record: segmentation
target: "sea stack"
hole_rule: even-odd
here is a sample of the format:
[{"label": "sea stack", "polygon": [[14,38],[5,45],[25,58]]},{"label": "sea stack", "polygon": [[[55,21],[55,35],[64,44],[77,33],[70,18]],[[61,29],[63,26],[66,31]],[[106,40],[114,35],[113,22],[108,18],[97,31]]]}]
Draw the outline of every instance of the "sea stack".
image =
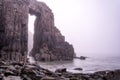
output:
[{"label": "sea stack", "polygon": [[36,17],[35,23],[34,26],[34,35],[33,48],[30,54],[30,55],[34,57],[35,60],[40,61],[54,61],[58,60],[56,61],[63,60],[73,60],[74,52],[73,46],[72,45],[65,41],[65,38],[57,28],[56,26],[55,28],[54,21],[54,16],[51,9],[44,3],[42,2],[38,2],[34,0],[31,0],[30,5],[30,10],[29,10],[31,15],[35,15]]}]

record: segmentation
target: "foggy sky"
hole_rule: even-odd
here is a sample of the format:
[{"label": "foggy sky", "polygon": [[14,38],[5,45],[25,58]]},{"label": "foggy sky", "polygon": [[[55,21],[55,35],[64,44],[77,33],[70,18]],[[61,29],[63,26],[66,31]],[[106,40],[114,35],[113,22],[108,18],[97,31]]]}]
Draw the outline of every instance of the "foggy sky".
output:
[{"label": "foggy sky", "polygon": [[[108,56],[112,55],[116,56],[120,54],[120,0],[38,0],[40,1],[44,1],[52,10],[54,14],[55,18],[55,24],[60,30],[63,35],[65,35],[66,41],[71,42],[69,43],[73,44],[75,51],[79,57],[79,55],[82,55],[93,56],[97,55],[101,56],[103,55]],[[28,30],[32,31],[32,27]],[[32,20],[33,20],[33,18],[29,18]]]}]

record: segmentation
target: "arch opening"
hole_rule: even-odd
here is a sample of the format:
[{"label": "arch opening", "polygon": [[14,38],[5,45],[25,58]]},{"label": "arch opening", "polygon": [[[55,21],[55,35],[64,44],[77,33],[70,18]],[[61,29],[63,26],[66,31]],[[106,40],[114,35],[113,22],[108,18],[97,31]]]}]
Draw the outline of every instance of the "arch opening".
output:
[{"label": "arch opening", "polygon": [[30,60],[30,62],[34,60],[32,59],[34,58],[30,57],[30,52],[32,51],[34,40],[33,41],[34,35],[34,25],[36,17],[35,15],[30,15],[29,13],[28,24],[28,57]]}]

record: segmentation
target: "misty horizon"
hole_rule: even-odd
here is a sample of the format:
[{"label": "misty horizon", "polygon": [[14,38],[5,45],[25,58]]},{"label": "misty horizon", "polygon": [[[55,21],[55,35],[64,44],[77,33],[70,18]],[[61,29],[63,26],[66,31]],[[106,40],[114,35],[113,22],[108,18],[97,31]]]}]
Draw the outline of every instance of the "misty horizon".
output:
[{"label": "misty horizon", "polygon": [[[54,15],[55,23],[56,26],[61,32],[65,37],[66,41],[70,42],[74,47],[75,51],[75,52],[77,55],[78,56],[82,55],[87,56],[109,56],[119,56],[120,52],[120,31],[119,33],[120,27],[120,22],[119,24],[120,16],[120,1],[118,0],[96,0],[98,1],[92,0],[91,1],[85,0],[69,0],[63,1],[64,0],[59,1],[55,0],[48,1],[50,0],[44,0],[44,1],[52,10]],[[33,25],[34,23],[35,18],[33,15],[29,20],[29,31],[33,33],[34,29]],[[41,1],[43,0],[38,0]],[[62,7],[61,5],[62,3]]]}]

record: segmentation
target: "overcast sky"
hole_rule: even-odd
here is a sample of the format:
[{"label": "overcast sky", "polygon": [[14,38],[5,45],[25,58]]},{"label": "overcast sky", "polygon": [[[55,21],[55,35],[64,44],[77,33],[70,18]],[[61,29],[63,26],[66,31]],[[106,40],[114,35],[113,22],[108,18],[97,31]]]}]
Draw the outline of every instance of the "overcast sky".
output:
[{"label": "overcast sky", "polygon": [[[52,10],[54,14],[55,21],[55,25],[59,28],[62,34],[65,35],[66,41],[71,42],[69,43],[73,44],[75,51],[79,57],[79,55],[85,55],[89,56],[100,55],[98,56],[104,55],[108,55],[108,56],[112,55],[116,56],[120,54],[120,0],[38,0],[40,1],[44,1]],[[30,18],[30,22],[32,25],[34,18],[34,17]],[[32,33],[33,28],[31,27],[29,29]]]}]

